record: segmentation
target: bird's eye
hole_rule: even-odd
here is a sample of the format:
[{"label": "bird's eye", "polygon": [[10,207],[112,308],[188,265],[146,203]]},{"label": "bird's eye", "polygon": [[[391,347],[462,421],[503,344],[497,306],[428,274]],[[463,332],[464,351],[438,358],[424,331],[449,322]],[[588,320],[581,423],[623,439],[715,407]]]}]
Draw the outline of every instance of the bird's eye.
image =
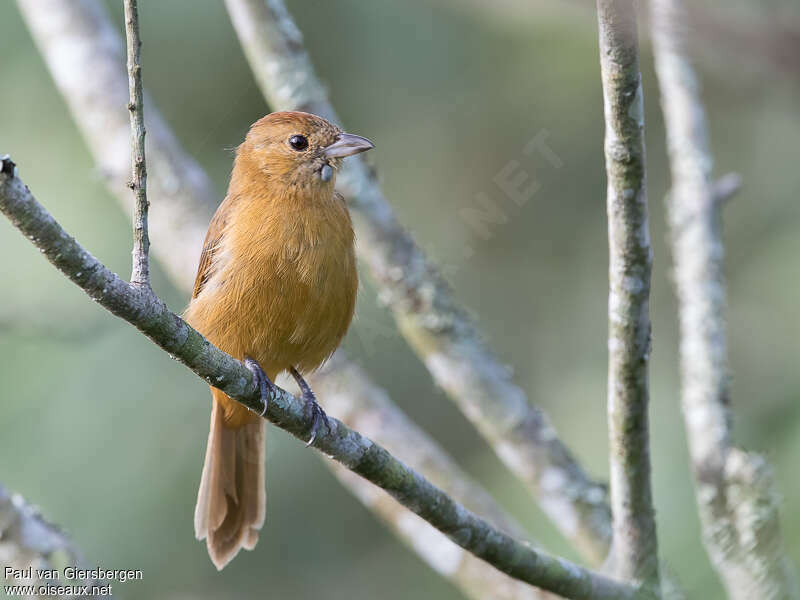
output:
[{"label": "bird's eye", "polygon": [[305,136],[301,135],[293,135],[289,140],[289,144],[294,150],[299,151],[305,150],[309,146],[308,140]]}]

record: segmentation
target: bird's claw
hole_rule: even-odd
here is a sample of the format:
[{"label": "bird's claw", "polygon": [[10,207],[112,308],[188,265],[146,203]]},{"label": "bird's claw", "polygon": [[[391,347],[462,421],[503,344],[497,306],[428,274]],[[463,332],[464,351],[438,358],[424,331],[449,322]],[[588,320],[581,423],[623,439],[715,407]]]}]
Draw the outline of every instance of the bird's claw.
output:
[{"label": "bird's claw", "polygon": [[266,414],[270,398],[276,391],[276,387],[263,370],[257,361],[249,357],[245,357],[244,364],[253,375],[259,390],[260,397],[263,404],[263,410],[259,413],[263,418]]},{"label": "bird's claw", "polygon": [[320,422],[324,421],[325,426],[330,433],[331,428],[326,413],[318,403],[313,399],[306,398],[306,403],[310,404],[310,408],[312,415],[313,422],[310,431],[310,436],[306,446],[307,447],[311,446],[315,440]]},{"label": "bird's claw", "polygon": [[313,391],[296,368],[292,367],[289,371],[296,381],[301,391],[302,396],[306,403],[306,405],[310,405],[311,415],[313,420],[310,432],[310,437],[305,447],[311,446],[315,440],[320,422],[324,420],[325,426],[330,433],[331,429],[330,424],[325,412],[317,402]]}]

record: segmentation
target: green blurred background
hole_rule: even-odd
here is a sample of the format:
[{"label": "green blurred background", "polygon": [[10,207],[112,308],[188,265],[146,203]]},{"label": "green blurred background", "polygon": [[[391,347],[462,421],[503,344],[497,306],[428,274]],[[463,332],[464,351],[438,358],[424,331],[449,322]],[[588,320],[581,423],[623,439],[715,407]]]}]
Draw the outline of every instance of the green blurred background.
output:
[{"label": "green blurred background", "polygon": [[[387,196],[421,245],[437,260],[500,356],[510,365],[532,400],[547,410],[565,440],[592,472],[604,478],[607,471],[605,418],[607,263],[602,109],[595,18],[589,3],[548,1],[409,0],[289,2],[345,126],[376,141],[374,155]],[[0,456],[0,481],[41,507],[44,515],[65,527],[91,562],[109,568],[143,568],[145,580],[118,585],[126,598],[460,598],[460,593],[402,545],[332,478],[318,454],[271,426],[268,444],[268,518],[256,551],[243,553],[219,575],[192,531],[192,514],[205,446],[209,407],[207,386],[133,330],[92,304],[6,222],[0,218]],[[785,541],[795,563],[800,559],[800,318],[800,221],[798,149],[800,138],[800,56],[797,51],[800,11],[796,1],[701,3],[707,22],[697,48],[718,173],[739,171],[745,187],[725,208],[731,364],[738,441],[769,456],[781,485]],[[0,0],[0,152],[11,152],[27,184],[73,235],[118,273],[129,273],[130,224],[104,185],[12,1]],[[251,122],[269,111],[254,83],[221,2],[141,2],[145,85],[186,147],[210,173],[222,199],[235,147]],[[647,130],[648,180],[655,259],[653,284],[652,427],[654,482],[662,554],[695,598],[722,598],[722,590],[701,547],[678,399],[677,324],[665,235],[663,198],[668,184],[665,141],[647,36],[642,43]],[[346,346],[407,412],[444,446],[550,549],[577,558],[461,415],[433,385],[365,281]],[[492,180],[512,160],[539,185],[529,202],[517,207]],[[508,219],[476,230],[462,216],[483,192]],[[174,310],[181,310],[188,299],[156,268],[154,286]],[[540,131],[563,165],[559,168],[521,148]],[[108,2],[115,21],[121,24],[121,2]]]}]

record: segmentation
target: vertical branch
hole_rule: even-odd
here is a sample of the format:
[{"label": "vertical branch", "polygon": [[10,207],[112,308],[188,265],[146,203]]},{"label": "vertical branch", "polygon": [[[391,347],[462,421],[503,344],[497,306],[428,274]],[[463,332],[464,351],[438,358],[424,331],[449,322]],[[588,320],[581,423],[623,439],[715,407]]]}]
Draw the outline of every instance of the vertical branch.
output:
[{"label": "vertical branch", "polygon": [[605,118],[605,153],[607,176],[607,202],[609,241],[609,340],[608,411],[614,563],[618,575],[624,578],[656,583],[659,578],[655,521],[651,495],[648,426],[648,362],[650,346],[649,298],[652,256],[649,237],[646,195],[643,98],[639,68],[635,0],[597,0],[599,35]]},{"label": "vertical branch", "polygon": [[129,89],[129,98],[128,109],[130,113],[131,137],[131,176],[130,185],[135,197],[133,220],[133,259],[131,283],[150,287],[149,267],[148,206],[146,187],[145,129],[143,111],[143,90],[141,72],[141,42],[139,30],[138,9],[138,0],[124,0],[126,38],[127,42],[127,65]]},{"label": "vertical branch", "polygon": [[783,548],[778,517],[778,502],[770,469],[762,458],[733,447],[728,373],[721,215],[722,193],[712,178],[712,162],[705,113],[696,76],[687,49],[688,20],[682,0],[652,0],[652,25],[655,61],[665,121],[673,186],[667,204],[669,215],[676,290],[679,302],[681,342],[682,403],[704,541],[713,563],[732,599],[776,599],[800,598],[795,575]]}]

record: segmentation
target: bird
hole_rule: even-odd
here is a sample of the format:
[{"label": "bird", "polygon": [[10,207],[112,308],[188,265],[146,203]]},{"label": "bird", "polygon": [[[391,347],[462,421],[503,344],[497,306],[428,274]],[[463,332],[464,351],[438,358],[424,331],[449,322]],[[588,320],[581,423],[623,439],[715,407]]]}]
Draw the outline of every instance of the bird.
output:
[{"label": "bird", "polygon": [[[184,313],[185,320],[212,343],[243,362],[252,371],[262,393],[265,410],[277,376],[286,370],[295,378],[313,417],[308,444],[313,442],[320,424],[328,421],[302,374],[312,372],[336,351],[354,316],[358,284],[353,226],[345,199],[333,188],[343,159],[375,147],[367,138],[347,133],[324,118],[309,113],[293,111],[271,113],[253,123],[236,153],[227,193],[211,220],[200,257],[192,297]],[[211,386],[212,402],[210,428],[194,517],[196,539],[205,540],[210,559],[220,571],[243,549],[253,550],[265,519],[265,420],[260,416]]]}]

